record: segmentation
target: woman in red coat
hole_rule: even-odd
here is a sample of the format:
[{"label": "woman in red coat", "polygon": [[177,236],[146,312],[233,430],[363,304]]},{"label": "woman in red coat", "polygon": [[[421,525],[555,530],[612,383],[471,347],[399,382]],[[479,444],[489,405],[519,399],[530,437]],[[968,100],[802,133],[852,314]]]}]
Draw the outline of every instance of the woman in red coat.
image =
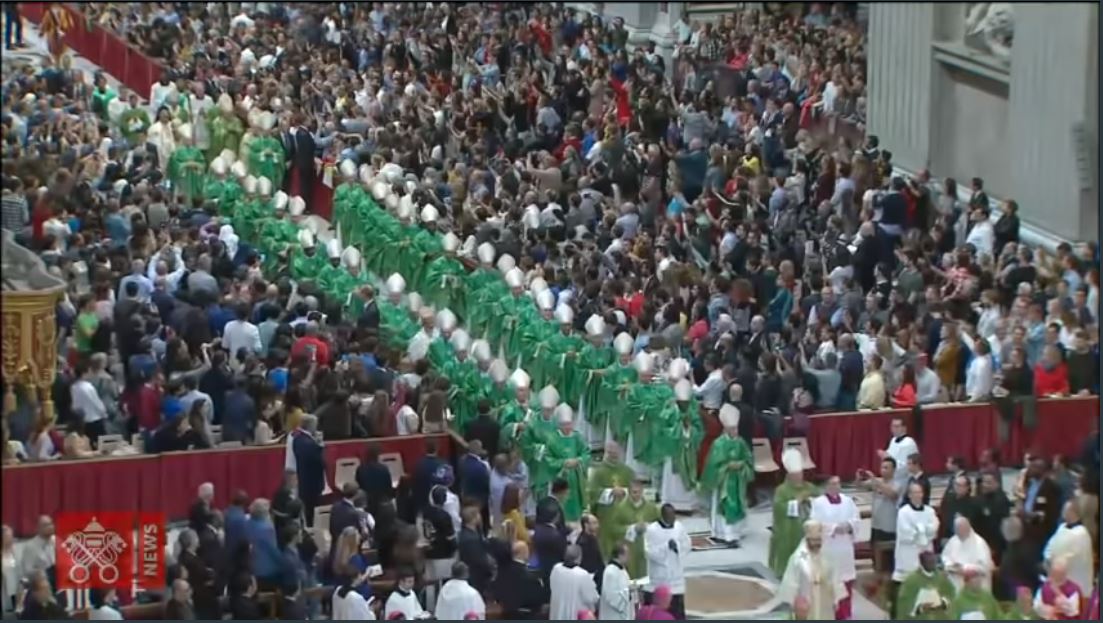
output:
[{"label": "woman in red coat", "polygon": [[1068,369],[1059,350],[1053,344],[1045,347],[1041,361],[1034,366],[1034,385],[1035,395],[1041,397],[1056,395],[1065,396],[1069,394],[1070,387],[1069,382]]}]

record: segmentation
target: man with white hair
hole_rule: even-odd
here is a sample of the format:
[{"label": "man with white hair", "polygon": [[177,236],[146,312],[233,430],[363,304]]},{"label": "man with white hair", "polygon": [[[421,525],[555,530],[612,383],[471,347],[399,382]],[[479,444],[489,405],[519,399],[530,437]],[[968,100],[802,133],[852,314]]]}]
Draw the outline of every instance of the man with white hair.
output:
[{"label": "man with white hair", "polygon": [[523,427],[519,442],[522,455],[531,473],[534,494],[539,498],[543,497],[552,481],[556,476],[544,462],[549,444],[555,439],[558,430],[557,409],[561,403],[559,392],[555,387],[548,385],[539,392],[540,412],[530,417]]},{"label": "man with white hair", "polygon": [[621,425],[627,432],[626,462],[640,478],[650,479],[657,476],[656,472],[661,469],[663,457],[659,436],[663,434],[664,413],[672,406],[674,396],[673,389],[666,383],[652,383],[657,373],[654,355],[641,351],[633,360],[638,380],[627,392],[624,400],[625,418]]},{"label": "man with white hair", "polygon": [[514,392],[513,400],[509,402],[503,407],[499,418],[502,434],[500,447],[507,452],[518,441],[531,420],[535,419],[534,406],[530,403],[531,379],[525,371],[518,368],[509,376],[508,381]]},{"label": "man with white hair", "polygon": [[741,415],[738,409],[732,405],[725,405],[721,408],[719,418],[725,432],[711,446],[702,475],[701,489],[711,494],[711,540],[731,546],[738,546],[747,512],[746,488],[749,481],[754,477],[753,460],[750,448],[739,434],[738,428]]},{"label": "man with white hair", "polygon": [[836,607],[847,595],[844,585],[838,578],[829,558],[823,552],[825,526],[816,521],[810,520],[804,524],[804,538],[789,560],[776,596],[784,603],[788,603],[794,610],[798,619],[815,620],[836,620]]},{"label": "man with white hair", "polygon": [[943,566],[952,584],[959,592],[965,585],[965,579],[968,574],[976,575],[981,585],[990,590],[994,565],[991,551],[984,539],[974,531],[968,518],[959,515],[953,520],[954,536],[949,539],[942,551],[942,560]]},{"label": "man with white hair", "polygon": [[[606,440],[605,451],[601,462],[595,465],[589,476],[587,496],[590,510],[597,516],[600,526],[604,527],[609,519],[616,504],[627,496],[628,489],[635,477],[634,472],[623,462],[619,445],[614,440]],[[614,543],[624,537],[603,529],[599,541],[603,558],[608,559]]]}]

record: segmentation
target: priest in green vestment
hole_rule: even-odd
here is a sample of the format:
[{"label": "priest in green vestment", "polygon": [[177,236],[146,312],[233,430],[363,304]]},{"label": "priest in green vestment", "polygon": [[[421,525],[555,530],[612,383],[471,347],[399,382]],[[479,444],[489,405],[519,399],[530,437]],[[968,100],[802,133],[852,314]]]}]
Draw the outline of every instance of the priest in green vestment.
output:
[{"label": "priest in green vestment", "polygon": [[543,460],[548,444],[557,433],[559,428],[556,418],[556,409],[560,403],[558,391],[554,387],[548,386],[539,392],[540,412],[520,424],[521,432],[519,443],[522,455],[529,470],[533,494],[537,500],[548,494],[549,488],[554,476],[547,463]]},{"label": "priest in green vestment", "polygon": [[512,388],[513,396],[499,409],[500,447],[503,451],[508,451],[520,443],[521,438],[528,423],[535,417],[539,405],[534,405],[531,399],[531,380],[528,374],[519,367],[508,376],[508,384]]},{"label": "priest in green vestment", "polygon": [[329,296],[333,296],[337,294],[336,289],[338,282],[345,271],[342,266],[341,258],[342,250],[339,241],[335,238],[330,240],[326,244],[326,250],[328,261],[318,274],[317,281],[319,288]]},{"label": "priest in green vestment", "polygon": [[308,228],[301,228],[298,234],[298,246],[293,250],[291,258],[291,272],[292,278],[298,281],[317,281],[319,275],[326,265],[326,259],[318,252],[314,235]]},{"label": "priest in green vestment", "polygon": [[120,115],[118,122],[120,131],[124,137],[131,146],[137,146],[142,145],[145,141],[145,135],[151,125],[151,121],[147,110],[144,106],[136,105],[132,105]]},{"label": "priest in green vestment", "polygon": [[644,545],[646,526],[660,518],[659,508],[655,503],[646,499],[643,494],[643,482],[635,478],[629,487],[628,496],[614,505],[607,523],[601,523],[599,527],[599,541],[614,543],[622,539],[629,543],[629,561],[626,569],[633,580],[647,576],[647,562]]},{"label": "priest in green vestment", "polygon": [[599,401],[602,385],[603,371],[613,363],[613,356],[610,349],[606,347],[606,324],[600,315],[595,314],[586,320],[584,327],[586,338],[576,359],[574,367],[575,383],[580,394],[581,413],[579,418],[584,418],[591,430],[591,439],[600,442],[608,441],[605,437],[608,419],[608,411],[600,407]]},{"label": "priest in green vestment", "polygon": [[1002,609],[989,588],[985,587],[985,576],[971,568],[964,571],[964,584],[950,604],[951,620],[998,620],[1002,618]]},{"label": "priest in green vestment", "polygon": [[[594,412],[599,418],[603,417],[605,422],[606,439],[613,439],[623,446],[627,441],[631,423],[627,416],[627,398],[638,379],[637,372],[632,362],[633,339],[628,333],[621,333],[612,341],[617,360],[600,373],[601,383]],[[600,425],[591,420],[592,425]]]},{"label": "priest in green vestment", "polygon": [[655,355],[641,350],[633,361],[639,380],[627,394],[625,403],[627,436],[626,463],[640,476],[646,478],[656,478],[663,462],[662,446],[658,438],[664,430],[676,428],[680,419],[674,407],[674,392],[671,386],[655,377]]},{"label": "priest in green vestment", "polygon": [[802,456],[799,450],[790,447],[782,453],[782,464],[786,474],[784,482],[776,489],[773,497],[772,530],[770,539],[768,561],[770,567],[779,578],[783,574],[790,557],[797,548],[803,536],[803,525],[809,519],[812,499],[818,495],[817,487],[804,480],[804,469]]},{"label": "priest in green vestment", "polygon": [[177,130],[183,142],[175,149],[170,157],[167,169],[168,177],[172,183],[175,192],[183,197],[189,202],[196,198],[201,198],[203,194],[207,164],[203,153],[193,145],[192,129],[189,124],[184,124]]},{"label": "priest in green vestment", "polygon": [[604,559],[608,559],[616,542],[624,538],[624,534],[603,529],[611,519],[612,512],[616,505],[627,497],[629,487],[635,479],[635,474],[622,460],[619,446],[614,441],[606,441],[603,460],[594,466],[589,476],[587,497],[590,511],[599,519],[599,545]]},{"label": "priest in green vestment", "polygon": [[[514,399],[514,392],[509,383],[510,372],[507,364],[501,359],[493,359],[489,364],[487,372],[488,379],[483,383],[480,396],[483,400],[487,400],[490,404],[492,412],[500,424],[502,415],[505,409]],[[484,346],[473,346],[473,351],[478,352]],[[476,345],[480,342],[486,344],[485,340],[476,340]],[[488,344],[484,347],[489,349]]]},{"label": "priest in green vestment", "polygon": [[574,428],[574,411],[569,405],[561,404],[555,410],[555,417],[558,427],[557,431],[548,439],[545,453],[537,460],[545,464],[546,473],[550,475],[551,480],[562,479],[566,481],[569,488],[566,499],[562,501],[564,520],[572,523],[580,520],[586,505],[586,487],[591,455],[589,445]]},{"label": "priest in green vestment", "polygon": [[219,98],[216,106],[209,109],[206,114],[210,138],[210,145],[207,153],[210,159],[223,153],[227,149],[237,154],[240,147],[241,140],[244,133],[244,125],[240,117],[236,113],[231,96],[224,92]]},{"label": "priest in green vestment", "polygon": [[465,266],[455,257],[461,242],[455,234],[449,232],[440,239],[444,255],[438,255],[427,261],[423,273],[423,281],[426,287],[426,296],[434,306],[451,308],[460,318],[467,319],[465,301],[464,277],[466,273]]},{"label": "priest in green vestment", "polygon": [[254,116],[257,122],[257,137],[248,145],[248,154],[246,159],[250,172],[259,177],[266,177],[271,180],[275,188],[281,188],[285,173],[286,156],[282,142],[272,134],[275,123],[275,118],[272,112],[263,112]]},{"label": "priest in green vestment", "polygon": [[955,590],[947,574],[937,567],[937,555],[932,552],[922,552],[919,556],[920,567],[905,578],[898,589],[895,606],[895,620],[947,620],[951,613],[951,605],[955,597]]},{"label": "priest in green vestment", "polygon": [[754,477],[753,460],[750,448],[739,435],[738,426],[741,414],[735,406],[727,404],[720,409],[720,420],[725,432],[712,445],[706,459],[701,481],[702,490],[711,496],[711,539],[720,543],[737,544],[741,537],[747,512],[746,490],[748,482]]},{"label": "priest in green vestment", "polygon": [[[660,499],[681,512],[693,512],[699,507],[698,480],[698,454],[704,433],[696,401],[693,395],[693,383],[687,378],[681,377],[674,386],[674,402],[664,410],[660,428],[654,438],[653,445],[656,454],[662,460]],[[675,359],[669,367],[675,378],[689,372],[689,363],[683,359]]]}]

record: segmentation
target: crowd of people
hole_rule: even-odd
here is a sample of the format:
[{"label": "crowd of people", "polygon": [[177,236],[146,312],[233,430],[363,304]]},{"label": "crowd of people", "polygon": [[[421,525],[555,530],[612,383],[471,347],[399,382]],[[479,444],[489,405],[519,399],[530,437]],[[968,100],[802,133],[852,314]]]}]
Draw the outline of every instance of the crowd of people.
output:
[{"label": "crowd of people", "polygon": [[[806,435],[810,413],[991,401],[1005,414],[1032,413],[1036,398],[1098,393],[1098,244],[1063,244],[1052,253],[1022,244],[1015,201],[1005,201],[996,220],[980,178],[962,202],[955,180],[900,176],[874,135],[856,144],[823,131],[864,115],[864,32],[846,6],[813,4],[800,13],[743,10],[714,24],[677,23],[672,59],[650,44],[629,49],[626,25],[544,4],[97,3],[87,18],[122,35],[169,68],[146,94],[76,72],[65,54],[3,75],[3,227],[71,285],[58,308],[59,362],[54,419],[26,396],[4,419],[4,464],[95,457],[104,434],[126,434],[114,454],[205,449],[223,442],[286,445],[285,482],[270,500],[236,492],[232,508],[216,512],[205,489],[181,537],[166,600],[175,618],[256,615],[259,595],[276,590],[294,619],[318,611],[316,585],[334,587],[321,598],[333,618],[366,618],[381,577],[394,586],[376,616],[482,618],[491,599],[507,618],[635,618],[637,588],[649,619],[685,616],[685,561],[693,546],[676,512],[708,511],[713,544],[738,548],[755,498],[751,438]],[[985,608],[992,567],[961,561],[1010,540],[993,517],[1023,524],[1022,569],[1047,568],[1050,595],[1022,614],[1048,612],[1070,581],[1085,598],[1094,584],[1062,556],[1043,552],[1064,505],[1066,533],[1098,505],[1097,477],[1042,497],[1049,467],[1031,460],[1023,496],[998,510],[999,463],[985,464],[975,496],[968,477],[934,512],[914,441],[895,429],[879,472],[858,478],[873,491],[874,541],[895,542],[890,603],[906,617]],[[858,512],[835,476],[820,490],[804,480],[803,456],[786,452],[786,481],[774,494],[770,562],[797,614],[809,618],[849,618]],[[454,465],[430,451],[398,490],[372,447],[351,484],[335,493],[327,529],[313,529],[317,508],[326,504],[325,442],[448,431],[458,439]],[[16,575],[37,609],[53,603],[47,564],[36,561]],[[1098,453],[1081,459],[1084,475],[1098,472]],[[839,582],[810,582],[821,567]]]}]

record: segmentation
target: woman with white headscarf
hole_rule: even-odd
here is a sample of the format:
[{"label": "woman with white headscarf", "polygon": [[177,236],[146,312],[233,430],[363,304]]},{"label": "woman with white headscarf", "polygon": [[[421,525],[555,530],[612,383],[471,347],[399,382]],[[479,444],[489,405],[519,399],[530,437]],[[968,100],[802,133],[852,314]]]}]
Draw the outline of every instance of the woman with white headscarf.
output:
[{"label": "woman with white headscarf", "polygon": [[235,234],[233,226],[229,224],[225,224],[220,227],[218,238],[225,247],[227,255],[231,260],[236,257],[239,246],[240,237]]},{"label": "woman with white headscarf", "polygon": [[958,592],[964,587],[967,574],[979,576],[977,581],[981,582],[986,589],[990,589],[993,566],[992,554],[986,541],[975,532],[967,518],[959,516],[954,521],[954,535],[947,543],[942,552],[942,561],[951,582]]}]

